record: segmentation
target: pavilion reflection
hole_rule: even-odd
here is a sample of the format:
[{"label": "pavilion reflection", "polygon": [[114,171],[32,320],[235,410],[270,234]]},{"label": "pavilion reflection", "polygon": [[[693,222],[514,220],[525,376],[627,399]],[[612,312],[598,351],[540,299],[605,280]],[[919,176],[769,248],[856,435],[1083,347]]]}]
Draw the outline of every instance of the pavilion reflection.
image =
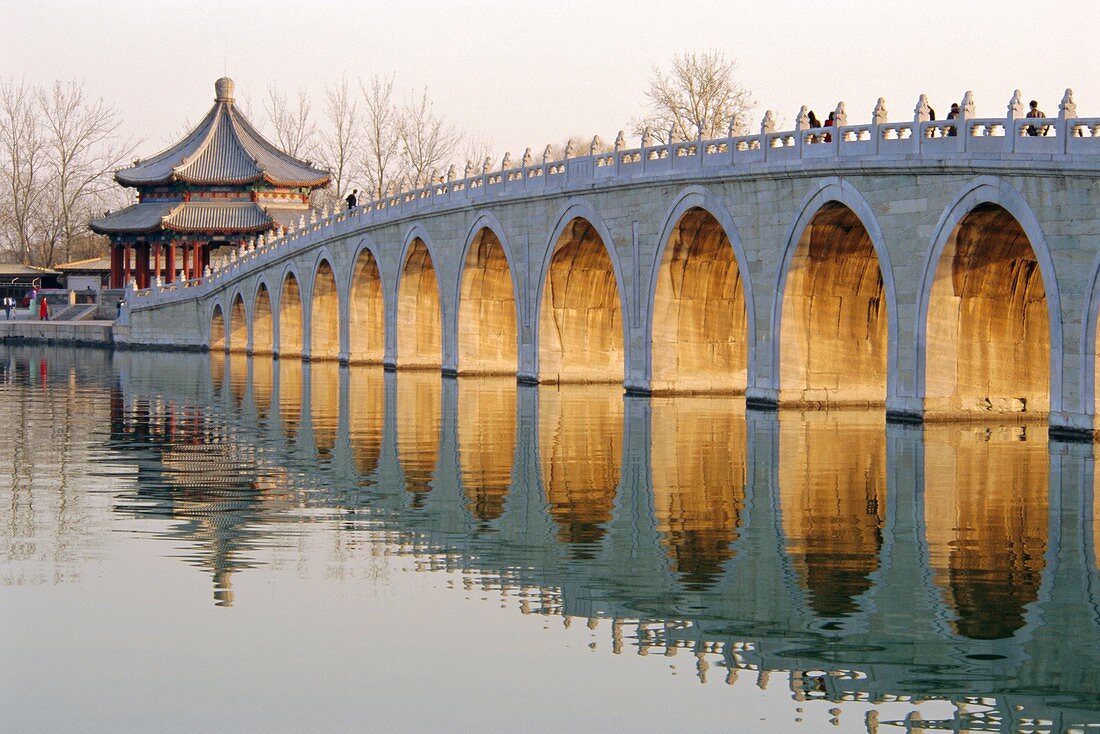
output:
[{"label": "pavilion reflection", "polygon": [[302,416],[303,363],[297,358],[282,358],[277,361],[279,415],[282,421],[284,434],[288,439],[293,439],[297,433]]},{"label": "pavilion reflection", "polygon": [[381,366],[369,365],[352,365],[348,368],[348,411],[349,437],[352,459],[357,473],[361,476],[366,476],[378,470],[381,456],[385,415],[385,374]]},{"label": "pavilion reflection", "polygon": [[440,445],[442,398],[442,378],[438,372],[425,370],[406,370],[398,372],[396,382],[396,437],[399,462],[405,478],[405,490],[412,494],[412,507],[417,508],[423,507],[425,495],[431,491],[437,465]]},{"label": "pavilion reflection", "polygon": [[134,495],[120,495],[119,507],[140,516],[162,517],[176,521],[163,536],[187,540],[190,550],[182,557],[211,574],[215,604],[228,607],[233,604],[232,574],[253,564],[247,557],[267,533],[272,516],[292,506],[285,469],[259,464],[256,445],[239,439],[232,426],[204,406],[168,399],[125,395],[121,390],[113,392],[109,402],[112,445],[128,448],[138,467],[138,482]]},{"label": "pavilion reflection", "polygon": [[491,521],[500,517],[504,510],[504,502],[511,484],[516,442],[517,385],[514,377],[489,377],[474,379],[460,379],[458,387],[457,428],[461,481],[471,515],[479,521]]},{"label": "pavilion reflection", "polygon": [[886,502],[886,459],[885,416],[880,412],[849,411],[800,413],[783,411],[779,418],[779,481],[782,522],[787,551],[806,591],[811,608],[824,618],[849,616],[859,609],[858,598],[872,587],[871,575],[879,568]]},{"label": "pavilion reflection", "polygon": [[611,518],[614,501],[620,480],[623,443],[623,399],[621,387],[604,384],[562,384],[540,387],[538,392],[539,450],[542,481],[551,517],[558,527],[558,540],[573,546],[573,556],[579,558],[591,557],[591,549],[584,547],[600,543]]},{"label": "pavilion reflection", "polygon": [[310,417],[315,448],[318,458],[324,460],[332,459],[337,436],[340,406],[340,366],[338,362],[330,360],[305,363],[304,370],[308,376],[310,407]]},{"label": "pavilion reflection", "polygon": [[688,589],[704,589],[714,584],[725,562],[734,556],[732,543],[736,540],[745,506],[747,445],[747,431],[743,398],[702,397],[653,398],[652,405],[651,457],[653,501],[658,530],[675,569]]},{"label": "pavilion reflection", "polygon": [[988,429],[954,425],[930,424],[925,427],[925,518],[930,560],[936,582],[954,614],[952,626],[956,634],[973,639],[998,639],[1010,637],[1025,624],[1026,607],[1038,599],[1048,532],[1048,458],[1046,430],[1034,427],[1011,426]]}]

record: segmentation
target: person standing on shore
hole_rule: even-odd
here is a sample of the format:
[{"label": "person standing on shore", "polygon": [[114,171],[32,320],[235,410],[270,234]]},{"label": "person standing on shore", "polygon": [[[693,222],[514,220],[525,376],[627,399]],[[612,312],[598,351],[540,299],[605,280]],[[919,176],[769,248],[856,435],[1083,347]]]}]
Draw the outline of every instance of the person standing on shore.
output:
[{"label": "person standing on shore", "polygon": [[11,318],[12,309],[14,302],[14,298],[8,296],[3,299],[3,304],[5,312],[5,320],[10,320]]},{"label": "person standing on shore", "polygon": [[49,309],[47,300],[44,296],[40,301],[39,316],[41,321],[49,321]]}]

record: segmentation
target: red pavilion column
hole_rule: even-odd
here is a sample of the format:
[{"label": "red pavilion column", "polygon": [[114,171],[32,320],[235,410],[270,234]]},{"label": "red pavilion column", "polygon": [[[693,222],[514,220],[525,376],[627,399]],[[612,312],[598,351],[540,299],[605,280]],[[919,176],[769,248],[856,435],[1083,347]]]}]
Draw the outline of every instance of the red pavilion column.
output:
[{"label": "red pavilion column", "polygon": [[110,278],[109,284],[111,289],[119,289],[123,287],[123,249],[117,243],[113,243],[111,249]]},{"label": "red pavilion column", "polygon": [[159,242],[153,245],[153,279],[154,281],[162,279],[161,256],[162,247]]},{"label": "red pavilion column", "polygon": [[196,243],[193,248],[193,278],[197,279],[202,277],[203,269],[202,271],[203,245],[199,243]]},{"label": "red pavilion column", "polygon": [[149,265],[149,244],[144,242],[138,242],[135,247],[135,281],[139,289],[143,289],[148,287]]},{"label": "red pavilion column", "polygon": [[175,256],[176,242],[172,240],[168,245],[166,255],[166,283],[171,283],[175,281],[176,273],[176,260]]},{"label": "red pavilion column", "polygon": [[184,242],[181,246],[181,279],[185,282],[190,279],[190,243]]},{"label": "red pavilion column", "polygon": [[123,287],[128,287],[131,276],[131,248],[129,244],[124,245],[124,265],[123,270],[124,274],[123,283]]}]

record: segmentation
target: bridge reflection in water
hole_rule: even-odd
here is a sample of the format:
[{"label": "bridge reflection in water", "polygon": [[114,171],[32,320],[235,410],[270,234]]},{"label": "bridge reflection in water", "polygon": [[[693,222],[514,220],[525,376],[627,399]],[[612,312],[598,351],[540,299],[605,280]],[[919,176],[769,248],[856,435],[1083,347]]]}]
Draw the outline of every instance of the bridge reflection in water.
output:
[{"label": "bridge reflection in water", "polygon": [[1031,716],[1051,719],[1055,727],[1100,717],[1100,634],[1093,445],[1049,442],[1042,426],[887,425],[881,412],[747,412],[742,399],[727,397],[635,397],[607,385],[517,385],[509,377],[441,378],[437,372],[224,355],[116,354],[121,379],[112,402],[112,446],[142,468],[135,496],[121,498],[119,509],[169,518],[172,538],[191,541],[191,560],[213,575],[217,603],[232,603],[232,576],[257,563],[255,549],[285,540],[286,528],[308,517],[424,558],[426,566],[460,570],[472,583],[514,594],[522,611],[610,621],[611,648],[670,654],[683,647],[695,653],[700,678],[718,669],[731,682],[747,670],[764,685],[769,671],[784,676],[795,698],[878,701],[942,698],[957,704],[952,725],[995,731]]}]

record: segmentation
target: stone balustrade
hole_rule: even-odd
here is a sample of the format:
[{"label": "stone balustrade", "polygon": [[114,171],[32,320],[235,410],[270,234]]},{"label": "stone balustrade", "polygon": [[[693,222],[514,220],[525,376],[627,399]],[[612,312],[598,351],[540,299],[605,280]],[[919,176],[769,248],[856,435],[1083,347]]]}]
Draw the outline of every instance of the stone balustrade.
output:
[{"label": "stone balustrade", "polygon": [[[305,218],[277,235],[258,238],[244,250],[216,263],[201,278],[134,291],[124,307],[128,310],[201,297],[253,271],[331,237],[354,230],[473,205],[672,178],[726,178],[810,167],[831,171],[857,169],[977,164],[993,161],[1016,168],[1082,168],[1088,171],[1100,171],[1100,117],[1078,118],[1071,90],[1067,90],[1056,117],[1023,118],[1019,91],[1011,98],[1005,118],[973,118],[973,95],[966,93],[958,119],[929,121],[927,98],[922,94],[911,121],[887,122],[884,100],[880,98],[868,124],[848,124],[843,102],[835,109],[836,127],[805,128],[801,112],[795,130],[775,131],[774,112],[767,110],[758,134],[652,145],[647,133],[640,148],[626,149],[621,131],[612,150],[602,150],[598,135],[589,147],[589,155],[577,157],[571,145],[562,160],[549,160],[549,145],[537,164],[527,150],[519,167],[491,171],[492,161],[487,159],[480,174],[467,165],[464,178],[432,182],[421,188],[397,193],[347,211],[336,208]],[[512,163],[507,155],[501,165]]]}]

